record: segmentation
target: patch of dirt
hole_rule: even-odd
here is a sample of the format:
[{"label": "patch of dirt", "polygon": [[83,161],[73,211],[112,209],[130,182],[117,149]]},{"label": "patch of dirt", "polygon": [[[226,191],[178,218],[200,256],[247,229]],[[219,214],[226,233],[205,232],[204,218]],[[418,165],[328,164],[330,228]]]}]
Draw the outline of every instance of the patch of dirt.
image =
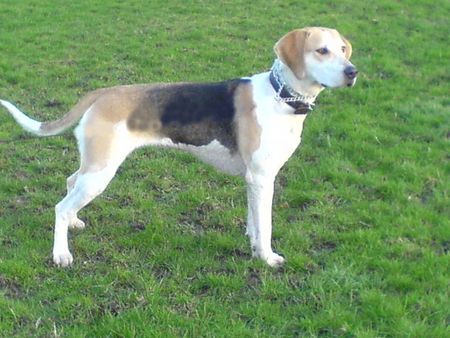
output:
[{"label": "patch of dirt", "polygon": [[319,242],[316,247],[318,250],[327,251],[333,251],[336,249],[337,245],[337,244],[331,241],[324,240],[326,241]]},{"label": "patch of dirt", "polygon": [[131,228],[135,231],[138,232],[146,230],[144,229],[146,228],[144,223],[137,221],[139,222],[134,222],[131,224]]},{"label": "patch of dirt", "polygon": [[202,203],[197,207],[193,210],[191,210],[184,212],[179,215],[178,222],[180,226],[183,230],[187,231],[196,235],[202,235],[206,229],[214,229],[220,231],[224,230],[223,226],[219,224],[210,224],[210,215],[215,209],[213,205],[206,203]]},{"label": "patch of dirt", "polygon": [[450,251],[450,241],[442,241],[444,242],[433,240],[431,244],[434,249],[435,252],[439,255],[447,255]]},{"label": "patch of dirt", "polygon": [[169,265],[164,264],[160,264],[162,265],[159,265],[152,267],[153,276],[159,281],[163,281],[162,280],[172,276],[173,273],[172,272]]},{"label": "patch of dirt", "polygon": [[220,248],[222,249],[218,249],[217,254],[215,257],[216,259],[224,262],[230,259],[230,257],[238,258],[241,260],[249,260],[253,257],[252,256],[250,252],[250,248],[247,252],[238,248],[228,248],[230,249],[224,248]]},{"label": "patch of dirt", "polygon": [[422,204],[426,204],[434,197],[437,185],[438,185],[438,180],[433,178],[429,178],[425,183],[419,196],[420,200]]},{"label": "patch of dirt", "polygon": [[15,299],[24,297],[24,293],[20,284],[2,275],[0,275],[0,290],[4,291],[7,297]]},{"label": "patch of dirt", "polygon": [[261,277],[259,271],[253,269],[251,270],[250,270],[246,277],[247,277],[247,284],[248,286],[253,288],[258,289],[262,283]]},{"label": "patch of dirt", "polygon": [[49,99],[51,100],[47,100],[47,102],[43,105],[48,108],[60,107],[64,104],[62,102],[56,99]]}]

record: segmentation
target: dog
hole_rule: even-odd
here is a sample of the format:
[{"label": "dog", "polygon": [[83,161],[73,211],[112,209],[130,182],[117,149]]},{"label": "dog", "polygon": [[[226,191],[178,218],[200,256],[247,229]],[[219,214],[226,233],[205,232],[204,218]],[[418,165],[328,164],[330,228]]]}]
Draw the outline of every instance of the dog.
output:
[{"label": "dog", "polygon": [[114,176],[119,166],[132,151],[140,147],[151,145],[169,147],[187,151],[224,172],[244,177],[247,184],[248,211],[246,232],[249,237],[253,256],[261,259],[271,266],[278,266],[284,263],[284,258],[273,251],[271,246],[272,226],[272,204],[275,176],[300,144],[303,126],[306,116],[310,112],[319,93],[325,88],[350,87],[355,84],[358,72],[356,68],[349,60],[352,53],[352,45],[337,30],[320,27],[308,27],[289,32],[276,42],[274,48],[276,59],[270,71],[218,83],[190,83],[126,85],[96,90],[87,94],[61,119],[49,122],[39,122],[30,118],[8,101],[0,100],[2,104],[25,130],[39,136],[49,136],[61,133],[81,120],[75,130],[80,156],[80,168],[67,179],[67,195],[55,206],[55,219],[53,261],[58,266],[65,267],[72,264],[73,258],[68,245],[68,229],[82,229],[86,225],[77,217],[77,213],[103,191]]}]

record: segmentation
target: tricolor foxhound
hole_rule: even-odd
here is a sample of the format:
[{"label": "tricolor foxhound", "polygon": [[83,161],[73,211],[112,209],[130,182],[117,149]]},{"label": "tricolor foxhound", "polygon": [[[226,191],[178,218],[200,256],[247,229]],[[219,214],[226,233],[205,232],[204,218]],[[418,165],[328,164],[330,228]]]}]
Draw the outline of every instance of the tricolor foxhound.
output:
[{"label": "tricolor foxhound", "polygon": [[58,135],[80,120],[75,132],[80,153],[81,167],[67,179],[67,195],[55,206],[55,227],[53,253],[53,262],[59,266],[68,266],[74,261],[68,245],[68,228],[84,228],[84,222],[77,218],[77,213],[103,191],[114,176],[119,166],[131,152],[137,148],[150,145],[171,147],[191,152],[202,160],[227,173],[244,176],[247,186],[248,209],[247,230],[253,255],[262,259],[272,267],[284,263],[284,258],[273,251],[271,245],[272,221],[272,202],[275,177],[280,169],[293,153],[300,143],[304,120],[322,89],[355,85],[357,73],[355,66],[349,61],[352,51],[350,43],[335,30],[321,27],[309,27],[292,31],[283,36],[273,47],[277,57],[271,71],[220,83],[185,83],[118,86],[94,91],[88,94],[64,116],[58,120],[44,123],[31,119],[7,101],[0,101],[24,129],[39,136]]}]

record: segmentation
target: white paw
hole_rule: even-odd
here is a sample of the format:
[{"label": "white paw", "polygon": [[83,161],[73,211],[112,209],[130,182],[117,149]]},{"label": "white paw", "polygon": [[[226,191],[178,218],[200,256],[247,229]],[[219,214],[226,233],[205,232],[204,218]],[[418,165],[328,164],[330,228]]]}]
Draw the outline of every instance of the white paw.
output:
[{"label": "white paw", "polygon": [[277,254],[272,252],[264,258],[264,259],[269,266],[274,267],[278,267],[284,264],[285,259],[281,256]]},{"label": "white paw", "polygon": [[77,229],[81,230],[85,228],[85,223],[81,220],[77,218],[75,218],[75,219],[71,221],[69,225],[69,229]]},{"label": "white paw", "polygon": [[60,267],[66,267],[71,265],[73,261],[73,258],[70,252],[68,251],[64,252],[54,252],[53,255],[53,260],[55,264],[56,265]]}]

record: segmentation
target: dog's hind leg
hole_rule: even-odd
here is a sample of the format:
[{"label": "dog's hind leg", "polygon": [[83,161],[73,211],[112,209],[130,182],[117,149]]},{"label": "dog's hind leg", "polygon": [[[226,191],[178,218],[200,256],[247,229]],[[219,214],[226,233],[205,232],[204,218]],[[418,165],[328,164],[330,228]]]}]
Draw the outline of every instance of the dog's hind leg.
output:
[{"label": "dog's hind leg", "polygon": [[57,204],[55,208],[55,228],[53,252],[53,260],[56,265],[65,267],[71,264],[73,259],[68,247],[68,240],[67,236],[68,228],[73,220],[77,219],[75,214],[90,202],[97,196],[102,193],[115,174],[117,167],[108,167],[96,172],[89,172],[79,175],[73,188],[62,201]]},{"label": "dog's hind leg", "polygon": [[75,185],[77,178],[79,170],[78,170],[72,174],[72,175],[67,178],[67,193],[70,193],[73,189]]},{"label": "dog's hind leg", "polygon": [[[85,227],[85,223],[81,220],[76,215],[70,220],[69,221],[69,229],[82,229]],[[79,170],[77,170],[77,171],[67,178],[67,194],[69,194],[73,189],[75,185],[78,175]]]},{"label": "dog's hind leg", "polygon": [[55,228],[53,252],[53,260],[56,265],[65,267],[72,263],[73,259],[68,246],[68,228],[73,225],[77,219],[77,213],[97,196],[103,192],[115,174],[119,166],[130,152],[134,150],[136,144],[128,134],[126,128],[118,128],[115,124],[107,123],[97,124],[97,128],[95,132],[91,132],[85,128],[82,122],[76,131],[76,135],[79,142],[81,165],[79,171],[68,179],[68,193],[64,199],[55,206]]}]

